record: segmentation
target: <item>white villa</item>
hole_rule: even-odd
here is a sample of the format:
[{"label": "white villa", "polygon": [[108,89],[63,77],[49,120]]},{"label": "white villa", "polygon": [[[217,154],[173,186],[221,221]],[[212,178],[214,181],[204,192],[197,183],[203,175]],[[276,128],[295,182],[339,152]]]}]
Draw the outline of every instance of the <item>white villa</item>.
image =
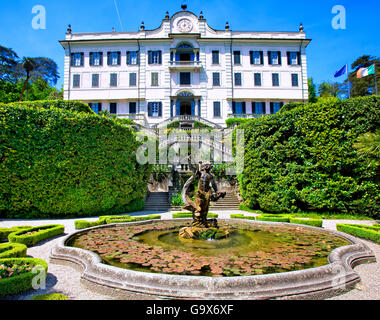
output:
[{"label": "white villa", "polygon": [[137,32],[72,33],[71,27],[67,30],[66,39],[60,42],[65,51],[64,88],[64,100],[80,100],[89,104],[95,112],[106,110],[119,117],[130,118],[149,128],[156,128],[174,121],[186,122],[199,121],[215,127],[226,127],[226,118],[245,117],[256,117],[277,112],[284,103],[307,101],[308,95],[306,49],[311,40],[306,38],[302,25],[297,32],[276,32],[232,31],[227,22],[224,30],[215,30],[209,26],[201,11],[199,18],[184,5],[181,10],[170,17],[168,12],[162,21],[161,26],[153,30],[146,30],[143,23]]}]

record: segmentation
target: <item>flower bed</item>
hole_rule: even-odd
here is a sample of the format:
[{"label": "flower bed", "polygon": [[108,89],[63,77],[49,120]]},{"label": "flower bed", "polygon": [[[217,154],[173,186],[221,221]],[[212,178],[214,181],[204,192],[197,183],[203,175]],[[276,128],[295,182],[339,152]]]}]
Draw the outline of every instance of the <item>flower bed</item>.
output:
[{"label": "flower bed", "polygon": [[25,257],[26,255],[27,250],[27,246],[23,244],[19,243],[3,243],[5,244],[0,244],[0,259],[7,258]]},{"label": "flower bed", "polygon": [[375,225],[373,226],[364,225],[350,224],[337,224],[336,227],[338,231],[340,231],[362,238],[374,241],[380,243],[380,227]]},{"label": "flower bed", "polygon": [[9,241],[13,243],[21,243],[26,245],[31,246],[41,241],[63,233],[64,233],[64,226],[57,224],[52,225],[40,226],[24,230],[18,231],[9,235]]},{"label": "flower bed", "polygon": [[0,296],[13,295],[32,288],[32,281],[35,276],[40,276],[37,272],[33,273],[33,268],[37,266],[41,266],[45,272],[45,279],[47,273],[48,265],[44,260],[32,258],[10,258],[6,259],[0,259]]}]

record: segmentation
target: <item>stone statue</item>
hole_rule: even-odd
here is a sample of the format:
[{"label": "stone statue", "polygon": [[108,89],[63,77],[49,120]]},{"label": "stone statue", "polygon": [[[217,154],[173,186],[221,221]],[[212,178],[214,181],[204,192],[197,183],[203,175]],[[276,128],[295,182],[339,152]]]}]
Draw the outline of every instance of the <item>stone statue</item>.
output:
[{"label": "stone statue", "polygon": [[[218,192],[217,186],[213,175],[211,174],[212,164],[208,162],[204,163],[200,162],[196,168],[193,176],[188,179],[183,188],[182,193],[182,198],[185,205],[183,209],[191,211],[193,214],[192,228],[183,228],[180,233],[181,236],[185,238],[195,238],[191,235],[195,233],[210,231],[205,229],[214,228],[217,234],[218,228],[216,220],[207,220],[207,216],[209,209],[210,201],[216,201],[221,198],[225,198],[226,192]],[[190,199],[189,195],[186,193],[189,187],[196,177],[198,180],[198,188],[195,194],[194,201]]]}]

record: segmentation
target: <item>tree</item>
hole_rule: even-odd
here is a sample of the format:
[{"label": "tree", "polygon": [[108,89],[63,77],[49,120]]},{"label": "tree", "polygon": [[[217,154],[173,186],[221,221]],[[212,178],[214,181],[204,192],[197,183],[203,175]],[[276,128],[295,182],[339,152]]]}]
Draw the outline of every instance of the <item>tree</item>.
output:
[{"label": "tree", "polygon": [[339,96],[342,92],[341,85],[337,83],[333,83],[333,84],[326,82],[324,82],[319,85],[318,92],[320,97],[339,97]]},{"label": "tree", "polygon": [[15,70],[16,67],[20,61],[20,60],[16,52],[9,48],[4,47],[0,45],[0,79],[14,83],[17,81],[17,73]]},{"label": "tree", "polygon": [[[352,98],[353,97],[373,95],[376,92],[374,74],[360,79],[357,78],[357,71],[361,68],[366,68],[374,64],[375,64],[375,67],[377,78],[380,79],[380,60],[372,56],[367,55],[363,55],[356,60],[351,66],[354,71],[349,74],[349,79],[352,86],[351,93]],[[379,82],[378,84],[377,84],[379,89]]]},{"label": "tree", "polygon": [[316,87],[314,83],[312,78],[309,78],[308,81],[309,97],[309,102],[311,103],[313,103],[317,102],[316,89]]}]

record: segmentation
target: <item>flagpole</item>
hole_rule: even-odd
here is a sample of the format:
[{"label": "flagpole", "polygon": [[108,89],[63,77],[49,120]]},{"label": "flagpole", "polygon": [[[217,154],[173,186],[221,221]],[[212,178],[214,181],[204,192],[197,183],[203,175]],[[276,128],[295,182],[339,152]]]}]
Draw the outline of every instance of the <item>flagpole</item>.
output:
[{"label": "flagpole", "polygon": [[347,81],[348,96],[349,99],[350,97],[350,86],[349,77],[348,68],[348,64],[346,64]]},{"label": "flagpole", "polygon": [[378,95],[377,81],[376,68],[376,62],[374,65],[374,69],[375,81],[376,95]]}]

